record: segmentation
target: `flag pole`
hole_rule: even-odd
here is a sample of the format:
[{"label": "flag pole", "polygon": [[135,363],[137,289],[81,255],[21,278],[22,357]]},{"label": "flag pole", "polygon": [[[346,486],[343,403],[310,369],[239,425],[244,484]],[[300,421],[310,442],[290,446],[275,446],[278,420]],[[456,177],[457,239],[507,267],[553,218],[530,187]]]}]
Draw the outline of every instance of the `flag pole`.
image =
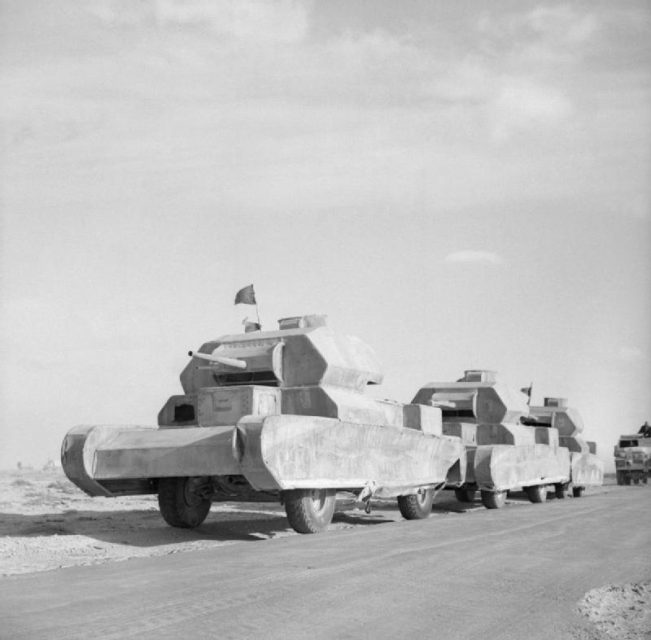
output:
[{"label": "flag pole", "polygon": [[[254,296],[256,312],[257,322],[259,326],[260,330],[262,328],[261,325],[258,306],[257,300],[257,296],[256,298],[255,293],[254,291]],[[253,289],[253,284],[252,287]]]}]

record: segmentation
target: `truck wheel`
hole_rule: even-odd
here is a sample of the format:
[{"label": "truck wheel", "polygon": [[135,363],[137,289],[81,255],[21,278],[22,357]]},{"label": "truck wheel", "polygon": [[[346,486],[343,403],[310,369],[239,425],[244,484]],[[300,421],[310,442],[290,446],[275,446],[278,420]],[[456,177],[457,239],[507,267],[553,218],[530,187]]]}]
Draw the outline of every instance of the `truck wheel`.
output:
[{"label": "truck wheel", "polygon": [[639,477],[635,476],[633,479],[633,484],[638,485],[639,483]]},{"label": "truck wheel", "polygon": [[484,506],[488,509],[498,509],[504,506],[506,501],[507,491],[493,491],[481,490],[481,499]]},{"label": "truck wheel", "polygon": [[421,489],[415,494],[398,496],[398,505],[402,516],[408,520],[428,518],[431,513],[433,498],[434,497],[432,489]]},{"label": "truck wheel", "polygon": [[620,486],[625,484],[625,481],[624,474],[620,472],[617,472],[616,476],[617,478],[617,485],[621,485]]},{"label": "truck wheel", "polygon": [[475,499],[476,495],[476,489],[465,487],[454,488],[456,498],[459,502],[466,503],[473,503]]},{"label": "truck wheel", "polygon": [[579,498],[583,495],[584,491],[584,487],[573,487],[572,490],[572,494],[574,498]]},{"label": "truck wheel", "polygon": [[629,475],[625,475],[624,478],[624,484],[627,486],[631,485],[631,476]]},{"label": "truck wheel", "polygon": [[334,514],[336,499],[336,492],[332,489],[298,489],[284,492],[283,498],[287,517],[292,528],[299,533],[318,533],[326,530],[331,521]]},{"label": "truck wheel", "polygon": [[546,485],[536,485],[532,486],[524,487],[525,492],[530,502],[535,503],[542,503],[546,501],[547,497],[547,489]]},{"label": "truck wheel", "polygon": [[555,495],[556,499],[564,499],[566,496],[567,485],[563,483],[558,483],[554,485],[554,487]]},{"label": "truck wheel", "polygon": [[204,477],[175,477],[171,478],[160,478],[158,485],[158,501],[161,514],[165,521],[173,527],[192,528],[199,526],[206,518],[210,510],[211,502],[200,490],[205,488],[209,480]]}]

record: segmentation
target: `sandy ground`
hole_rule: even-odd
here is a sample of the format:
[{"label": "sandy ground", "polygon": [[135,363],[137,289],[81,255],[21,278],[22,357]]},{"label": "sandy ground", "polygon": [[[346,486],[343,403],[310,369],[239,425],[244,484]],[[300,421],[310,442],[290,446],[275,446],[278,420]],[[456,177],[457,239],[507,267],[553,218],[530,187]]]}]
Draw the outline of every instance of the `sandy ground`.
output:
[{"label": "sandy ground", "polygon": [[170,528],[160,517],[156,496],[133,496],[117,498],[92,498],[84,494],[65,477],[61,470],[47,471],[26,471],[0,472],[0,576],[50,570],[64,567],[93,564],[139,557],[162,555],[225,545],[248,539],[264,539],[295,534],[285,520],[283,508],[277,503],[226,503],[213,505],[207,524],[196,532]]},{"label": "sandy ground", "polygon": [[[238,545],[238,554],[247,554],[243,543],[296,536],[285,519],[283,508],[275,503],[225,503],[213,505],[207,521],[195,531],[172,529],[160,518],[155,495],[112,499],[87,497],[67,480],[60,470],[44,471],[23,470],[0,473],[0,575],[5,577],[75,566],[108,563],[141,557],[159,556]],[[651,638],[651,583],[639,581],[603,585],[587,592],[576,604],[576,611],[590,623],[590,634],[575,636],[583,640],[647,640]],[[402,521],[396,506],[390,503],[378,504],[370,515],[349,503],[341,505],[347,510],[336,515],[330,531],[360,528],[368,530],[369,525]],[[480,504],[466,505],[458,504],[450,492],[444,492],[436,498],[432,518],[458,518],[470,512],[477,518],[488,515]],[[649,489],[645,487],[606,487],[592,492],[637,491],[642,504],[649,501]],[[506,509],[537,509],[516,494],[508,502]],[[640,561],[648,563],[646,554]]]},{"label": "sandy ground", "polygon": [[[275,502],[245,503],[230,502],[213,504],[207,521],[197,531],[170,528],[160,517],[156,496],[133,496],[114,498],[88,497],[76,487],[58,469],[50,471],[0,471],[0,576],[4,576],[69,567],[212,548],[243,542],[297,535],[287,522],[283,506]],[[354,528],[365,523],[402,519],[396,508],[378,507],[371,516],[354,507],[354,503],[341,501],[340,505],[350,508],[347,512],[336,514],[331,530]]]}]

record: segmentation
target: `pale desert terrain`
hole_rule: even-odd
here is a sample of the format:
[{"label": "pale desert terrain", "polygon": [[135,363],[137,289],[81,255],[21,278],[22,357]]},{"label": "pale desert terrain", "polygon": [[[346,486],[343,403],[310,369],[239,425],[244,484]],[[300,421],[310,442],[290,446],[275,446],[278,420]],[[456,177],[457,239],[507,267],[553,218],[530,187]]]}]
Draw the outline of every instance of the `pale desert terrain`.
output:
[{"label": "pale desert terrain", "polygon": [[[206,522],[195,531],[173,529],[165,524],[159,514],[155,496],[113,498],[89,498],[67,480],[60,469],[46,471],[24,470],[6,471],[0,474],[2,497],[0,504],[0,576],[7,581],[17,575],[44,571],[53,572],[64,567],[110,563],[138,558],[207,550],[228,545],[238,545],[238,554],[246,554],[246,543],[298,535],[288,525],[282,507],[275,503],[226,503],[214,505]],[[643,640],[651,638],[651,581],[638,581],[604,585],[586,592],[574,608],[594,630],[590,636],[576,636],[585,639]],[[337,515],[331,527],[333,531],[348,529],[368,530],[370,525],[401,521],[397,507],[389,502],[377,505],[369,515],[351,503],[340,503],[345,510]],[[450,492],[442,492],[435,501],[432,518],[446,519],[463,518],[465,513],[479,519],[488,515],[480,504],[464,505],[458,504]],[[617,487],[609,484],[588,493],[597,494],[632,490],[639,494],[640,508],[649,505],[649,487]],[[540,511],[516,493],[509,500],[506,509],[530,509],[533,515]],[[642,555],[639,562],[648,567],[648,555]],[[329,538],[336,544],[337,535]]]},{"label": "pale desert terrain", "polygon": [[[159,513],[156,496],[128,496],[115,498],[89,497],[70,482],[58,468],[50,471],[26,470],[0,472],[0,576],[4,576],[122,560],[138,557],[164,555],[186,551],[211,548],[243,542],[297,535],[288,524],[283,507],[275,502],[245,503],[230,502],[213,504],[208,520],[198,530],[173,529],[165,523]],[[346,506],[354,509],[335,516],[331,529],[347,529],[370,521],[402,519],[396,507],[380,506],[369,516],[351,503]]]}]

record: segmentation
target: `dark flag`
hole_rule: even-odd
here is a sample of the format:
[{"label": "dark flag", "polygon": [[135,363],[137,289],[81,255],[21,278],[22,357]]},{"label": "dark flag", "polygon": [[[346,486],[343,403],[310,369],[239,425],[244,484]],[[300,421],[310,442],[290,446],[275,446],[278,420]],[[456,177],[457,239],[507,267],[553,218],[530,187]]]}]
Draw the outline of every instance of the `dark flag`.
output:
[{"label": "dark flag", "polygon": [[531,401],[533,382],[532,382],[529,387],[523,388],[519,390],[528,397],[527,404],[529,405]]},{"label": "dark flag", "polygon": [[253,284],[251,284],[243,288],[236,293],[235,300],[234,304],[250,304],[254,305],[257,304],[254,291]]}]

